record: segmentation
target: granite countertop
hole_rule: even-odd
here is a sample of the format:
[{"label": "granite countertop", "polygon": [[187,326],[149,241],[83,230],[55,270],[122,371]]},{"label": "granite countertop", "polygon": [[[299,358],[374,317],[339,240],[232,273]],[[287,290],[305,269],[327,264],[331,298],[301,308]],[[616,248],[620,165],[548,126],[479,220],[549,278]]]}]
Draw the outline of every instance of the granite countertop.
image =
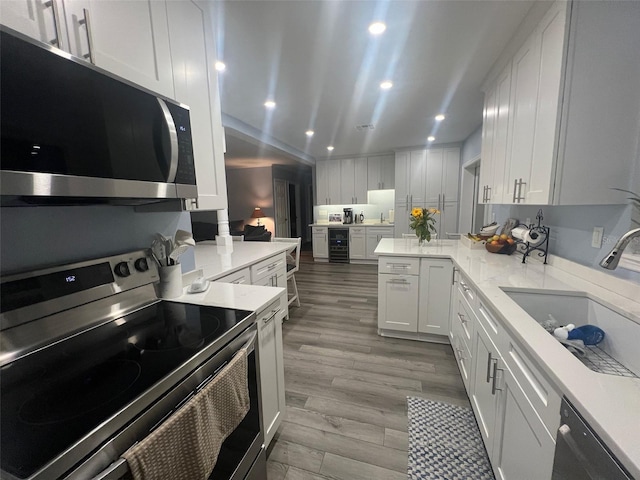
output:
[{"label": "granite countertop", "polygon": [[255,263],[291,249],[291,244],[280,242],[234,242],[229,246],[218,246],[212,241],[204,241],[196,244],[194,249],[195,259],[195,270],[202,270],[202,276],[210,280],[215,280],[224,276],[246,268]]},{"label": "granite countertop", "polygon": [[635,282],[622,280],[602,272],[558,258],[549,257],[549,266],[530,258],[524,265],[520,254],[510,256],[489,253],[485,250],[472,250],[456,241],[441,241],[421,248],[402,239],[382,239],[375,251],[380,256],[397,256],[450,258],[470,280],[483,298],[493,309],[513,337],[517,339],[553,382],[561,393],[567,396],[601,438],[635,478],[640,478],[640,379],[601,374],[591,371],[542,328],[499,287],[506,287],[585,292],[592,298],[640,325],[639,285]]}]

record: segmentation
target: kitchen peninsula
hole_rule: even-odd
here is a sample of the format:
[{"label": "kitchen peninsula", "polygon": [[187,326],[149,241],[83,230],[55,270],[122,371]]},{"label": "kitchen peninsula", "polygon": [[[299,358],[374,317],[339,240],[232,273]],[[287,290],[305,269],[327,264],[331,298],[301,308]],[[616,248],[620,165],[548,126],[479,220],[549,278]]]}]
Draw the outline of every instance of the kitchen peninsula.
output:
[{"label": "kitchen peninsula", "polygon": [[[438,305],[439,311],[450,311],[445,334],[440,336],[441,342],[450,340],[495,473],[500,471],[504,478],[512,478],[516,468],[527,469],[532,478],[550,478],[557,430],[560,423],[560,399],[566,396],[633,477],[640,477],[640,445],[637,440],[637,426],[639,422],[640,379],[636,376],[624,377],[590,371],[508,295],[509,291],[571,296],[583,295],[624,319],[624,329],[609,331],[612,341],[624,342],[624,337],[636,337],[640,324],[640,303],[633,297],[637,292],[637,285],[556,257],[549,260],[548,266],[529,258],[524,265],[520,255],[505,256],[470,249],[454,241],[442,241],[438,244],[419,247],[402,239],[382,239],[375,251],[379,258],[379,333],[408,338],[409,322],[396,312],[393,317],[384,307],[384,295],[396,296],[390,300],[400,305],[399,296],[408,295],[405,300],[415,302],[416,321],[414,335],[418,335],[424,291],[419,288],[434,277],[425,277],[423,263],[448,262],[453,269],[448,283],[451,294],[444,299],[433,295],[432,302],[453,300],[447,305]],[[637,352],[627,367],[638,372]],[[403,322],[398,331],[393,332],[393,321]]]}]

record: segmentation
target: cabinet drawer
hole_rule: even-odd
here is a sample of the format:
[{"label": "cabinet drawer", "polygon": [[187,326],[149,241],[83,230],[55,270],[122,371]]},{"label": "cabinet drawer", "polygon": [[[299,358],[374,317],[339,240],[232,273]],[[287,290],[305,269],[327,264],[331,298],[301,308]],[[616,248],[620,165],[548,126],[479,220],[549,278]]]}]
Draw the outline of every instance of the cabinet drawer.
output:
[{"label": "cabinet drawer", "polygon": [[252,284],[259,284],[264,279],[280,274],[279,270],[284,269],[286,273],[286,262],[284,253],[281,253],[255,264],[251,266],[251,280]]},{"label": "cabinet drawer", "polygon": [[244,284],[251,285],[251,277],[249,267],[241,270],[225,276],[215,280],[215,282],[225,283],[240,284]]},{"label": "cabinet drawer", "polygon": [[378,270],[379,273],[388,273],[408,275],[419,275],[420,267],[420,258],[390,257],[382,257],[379,259]]},{"label": "cabinet drawer", "polygon": [[365,233],[365,228],[363,227],[350,227],[349,230],[350,235],[364,235]]},{"label": "cabinet drawer", "polygon": [[392,237],[394,232],[394,227],[367,227],[367,234],[374,235],[388,236]]},{"label": "cabinet drawer", "polygon": [[547,380],[540,370],[536,367],[534,363],[514,341],[509,338],[507,348],[503,353],[502,357],[507,367],[511,372],[514,378],[524,394],[544,424],[550,435],[555,439],[555,434],[560,424],[560,411],[561,397]]},{"label": "cabinet drawer", "polygon": [[466,301],[461,296],[457,296],[457,305],[452,320],[454,327],[454,332],[460,335],[462,341],[470,352],[472,343],[474,322],[477,322],[475,315],[470,308],[467,307]]},{"label": "cabinet drawer", "polygon": [[467,394],[470,395],[470,384],[471,374],[472,358],[470,350],[463,340],[458,326],[452,345],[454,353]]},{"label": "cabinet drawer", "polygon": [[492,311],[488,309],[488,308],[483,300],[478,299],[477,309],[474,310],[477,318],[493,343],[500,349],[506,336],[502,324],[498,322]]},{"label": "cabinet drawer", "polygon": [[476,293],[475,288],[471,286],[470,282],[465,276],[461,275],[458,284],[458,288],[460,295],[466,299],[471,309],[475,309],[477,304],[477,297]]},{"label": "cabinet drawer", "polygon": [[312,234],[324,235],[328,233],[328,227],[312,227]]}]

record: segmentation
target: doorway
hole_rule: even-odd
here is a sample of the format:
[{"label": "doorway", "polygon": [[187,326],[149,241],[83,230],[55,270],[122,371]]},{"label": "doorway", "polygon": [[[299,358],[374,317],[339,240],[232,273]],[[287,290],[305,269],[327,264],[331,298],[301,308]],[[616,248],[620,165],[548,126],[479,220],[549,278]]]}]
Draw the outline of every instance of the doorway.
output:
[{"label": "doorway", "polygon": [[485,205],[478,203],[478,199],[480,184],[480,176],[481,160],[479,156],[462,165],[462,179],[460,203],[460,213],[459,230],[462,234],[477,232],[484,225]]}]

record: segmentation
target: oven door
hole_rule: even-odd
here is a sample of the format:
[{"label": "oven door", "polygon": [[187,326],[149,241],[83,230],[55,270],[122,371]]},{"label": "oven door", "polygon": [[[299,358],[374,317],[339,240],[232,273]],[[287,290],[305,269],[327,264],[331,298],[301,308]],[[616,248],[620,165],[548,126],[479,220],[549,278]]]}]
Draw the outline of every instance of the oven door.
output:
[{"label": "oven door", "polygon": [[260,427],[262,414],[259,379],[257,372],[255,344],[257,328],[255,323],[208,360],[124,429],[105,444],[78,468],[63,478],[67,480],[115,480],[130,477],[127,462],[119,457],[135,443],[143,439],[190,398],[192,393],[216,374],[233,356],[241,348],[248,347],[248,380],[250,400],[250,409],[241,423],[223,443],[214,469],[209,479],[214,480],[235,480],[253,478],[266,478],[266,463],[259,458],[264,456],[264,437]]}]

